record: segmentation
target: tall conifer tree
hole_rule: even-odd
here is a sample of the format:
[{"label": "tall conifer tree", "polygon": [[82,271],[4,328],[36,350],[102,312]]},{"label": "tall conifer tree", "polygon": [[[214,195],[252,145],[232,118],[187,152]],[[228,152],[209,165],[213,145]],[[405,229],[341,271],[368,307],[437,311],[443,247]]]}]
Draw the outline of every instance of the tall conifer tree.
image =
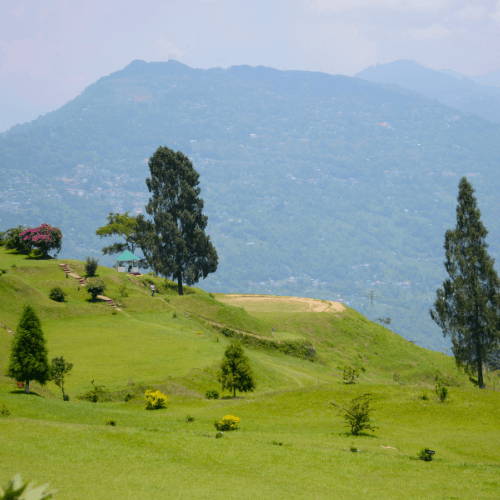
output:
[{"label": "tall conifer tree", "polygon": [[222,390],[227,389],[233,392],[233,397],[236,397],[236,390],[243,392],[254,391],[256,384],[254,377],[253,372],[250,366],[249,359],[245,354],[243,349],[239,342],[233,340],[226,349],[224,355],[218,375],[218,379],[222,386]]},{"label": "tall conifer tree", "polygon": [[153,218],[153,234],[150,240],[148,260],[157,273],[178,281],[178,294],[183,295],[183,282],[191,285],[217,270],[218,258],[217,253],[205,231],[208,217],[202,214],[204,203],[200,197],[199,176],[188,157],[179,151],[175,152],[167,147],[159,147],[149,161],[151,176],[145,180],[151,197],[145,211]]},{"label": "tall conifer tree", "polygon": [[29,393],[29,384],[30,380],[34,380],[43,385],[50,379],[50,370],[45,343],[46,343],[41,326],[41,323],[32,306],[25,305],[12,342],[12,346],[9,363],[7,371],[7,375],[18,381],[25,381],[25,392]]},{"label": "tall conifer tree", "polygon": [[477,370],[479,387],[483,389],[483,365],[488,354],[499,346],[500,310],[500,280],[494,268],[494,261],[487,252],[488,245],[485,240],[488,232],[480,220],[480,214],[472,186],[464,176],[460,182],[457,209],[457,223],[455,229],[446,231],[444,247],[446,251],[445,267],[449,277],[437,291],[437,298],[434,304],[435,310],[430,311],[431,317],[442,329],[444,335],[451,337],[453,351],[457,364]]}]

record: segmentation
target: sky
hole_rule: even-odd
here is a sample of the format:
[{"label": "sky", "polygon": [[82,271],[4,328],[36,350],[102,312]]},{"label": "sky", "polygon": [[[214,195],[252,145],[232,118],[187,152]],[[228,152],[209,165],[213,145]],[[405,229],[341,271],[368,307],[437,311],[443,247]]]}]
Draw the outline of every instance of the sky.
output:
[{"label": "sky", "polygon": [[136,59],[148,61],[167,61],[170,57],[195,68],[227,67],[240,64],[261,65],[282,69],[315,71],[352,76],[366,67],[402,59],[412,59],[425,66],[437,70],[450,69],[470,77],[500,70],[500,0],[470,2],[459,0],[141,0],[45,0],[29,1],[17,0],[0,3],[0,132],[16,124],[31,120],[43,113],[59,108],[101,77],[121,69]]}]

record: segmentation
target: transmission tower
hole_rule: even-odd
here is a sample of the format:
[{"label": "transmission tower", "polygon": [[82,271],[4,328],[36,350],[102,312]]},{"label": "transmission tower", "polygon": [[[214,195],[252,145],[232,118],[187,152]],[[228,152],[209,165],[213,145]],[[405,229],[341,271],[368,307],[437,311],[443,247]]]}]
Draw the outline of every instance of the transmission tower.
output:
[{"label": "transmission tower", "polygon": [[372,316],[372,322],[374,317],[373,312],[373,304],[374,300],[378,295],[378,291],[371,289],[368,295],[369,299],[370,297]]}]

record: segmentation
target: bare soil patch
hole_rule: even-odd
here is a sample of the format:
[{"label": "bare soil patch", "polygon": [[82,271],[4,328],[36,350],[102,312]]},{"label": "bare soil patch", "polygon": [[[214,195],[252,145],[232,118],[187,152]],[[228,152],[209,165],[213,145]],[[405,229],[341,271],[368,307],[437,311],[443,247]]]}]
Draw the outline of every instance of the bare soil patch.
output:
[{"label": "bare soil patch", "polygon": [[273,296],[236,294],[218,296],[219,301],[235,306],[241,307],[250,312],[312,312],[319,313],[323,312],[332,313],[338,313],[345,310],[345,306],[341,303],[310,298]]}]

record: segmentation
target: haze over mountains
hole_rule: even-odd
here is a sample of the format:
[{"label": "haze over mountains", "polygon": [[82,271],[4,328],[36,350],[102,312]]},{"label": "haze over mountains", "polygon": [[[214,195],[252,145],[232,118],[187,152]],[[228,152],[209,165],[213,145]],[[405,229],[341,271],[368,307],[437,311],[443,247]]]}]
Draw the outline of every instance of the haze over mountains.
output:
[{"label": "haze over mountains", "polygon": [[356,74],[356,77],[378,83],[394,84],[419,93],[432,99],[436,99],[441,103],[470,114],[475,114],[496,123],[500,122],[500,71],[477,77],[470,78],[453,71],[438,71],[427,68],[411,60],[399,60],[391,63],[370,67]]},{"label": "haze over mountains", "polygon": [[[201,175],[201,186],[211,236],[219,254],[219,271],[199,284],[210,291],[266,293],[309,296],[342,301],[371,318],[391,316],[393,330],[405,337],[440,350],[448,345],[427,314],[444,276],[442,244],[445,230],[454,226],[457,187],[460,177],[467,174],[475,186],[484,222],[490,233],[490,250],[495,256],[500,248],[497,195],[500,185],[500,174],[496,166],[500,148],[499,125],[442,103],[398,86],[342,76],[244,66],[196,70],[174,61],[159,64],[135,61],[122,70],[101,79],[63,107],[28,124],[16,126],[0,137],[0,173],[6,181],[0,193],[0,228],[45,222],[60,226],[64,235],[62,256],[84,258],[88,255],[100,256],[102,263],[112,263],[100,255],[100,248],[109,242],[96,238],[95,229],[104,224],[109,211],[140,213],[149,197],[144,180],[148,175],[147,160],[160,144],[187,153]],[[379,293],[372,307],[367,295],[370,289]],[[462,82],[443,74],[447,81]]]}]

